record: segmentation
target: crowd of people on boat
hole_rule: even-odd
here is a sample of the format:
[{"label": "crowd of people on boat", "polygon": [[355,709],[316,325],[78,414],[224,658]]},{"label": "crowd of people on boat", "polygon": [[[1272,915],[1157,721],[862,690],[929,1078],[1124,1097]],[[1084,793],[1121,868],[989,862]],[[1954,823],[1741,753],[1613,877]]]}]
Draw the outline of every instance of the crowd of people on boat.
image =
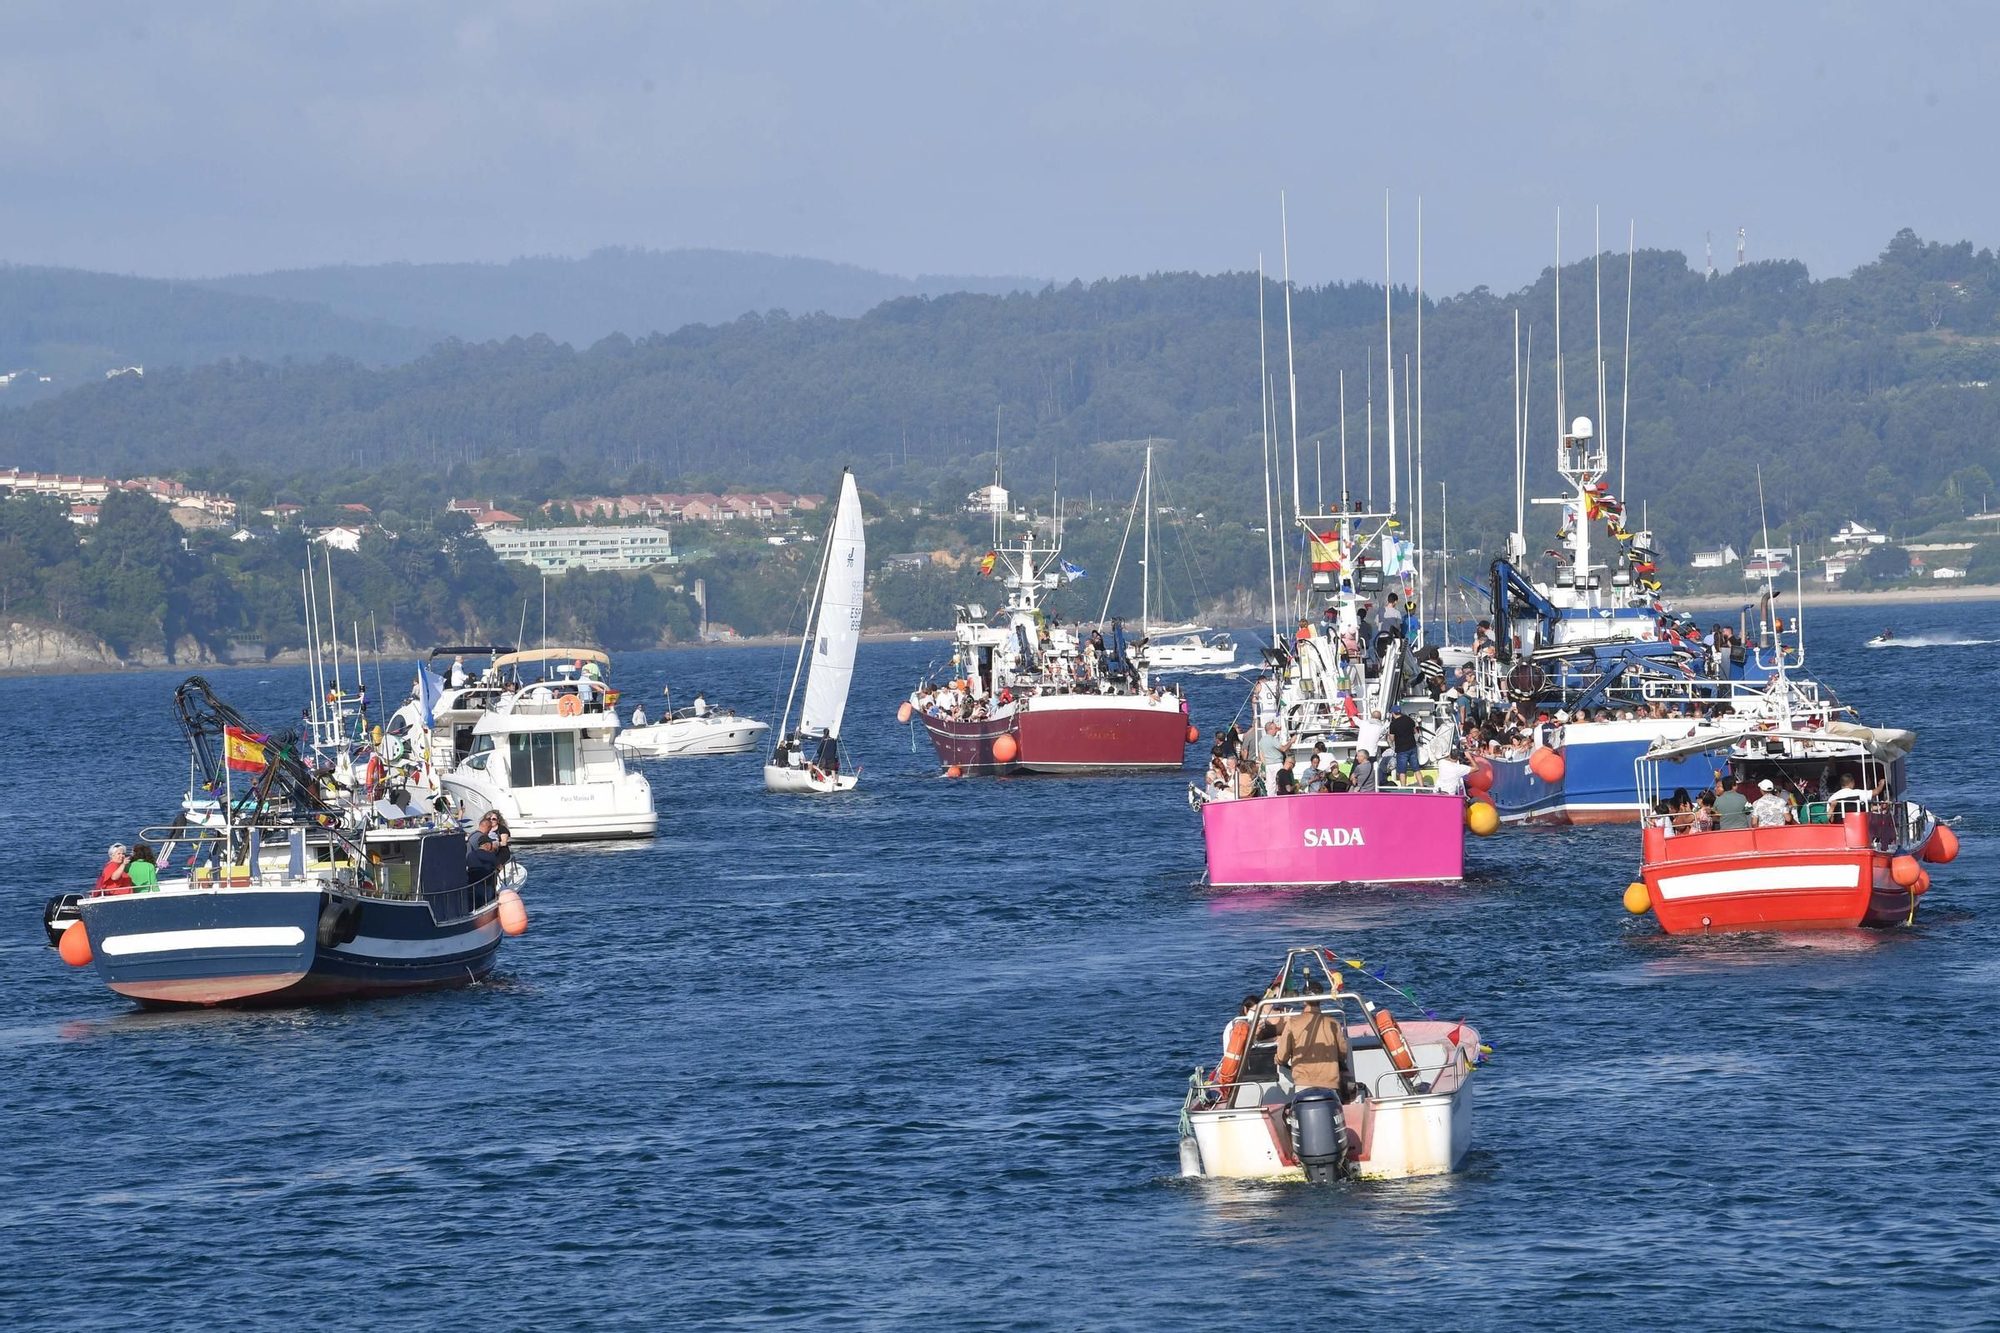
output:
[{"label": "crowd of people on boat", "polygon": [[1758,778],[1718,774],[1713,785],[1692,796],[1685,787],[1657,798],[1649,821],[1669,836],[1714,831],[1737,831],[1802,823],[1824,823],[1880,807],[1888,785],[1887,773],[1871,785],[1851,767],[1830,764],[1814,779]]}]

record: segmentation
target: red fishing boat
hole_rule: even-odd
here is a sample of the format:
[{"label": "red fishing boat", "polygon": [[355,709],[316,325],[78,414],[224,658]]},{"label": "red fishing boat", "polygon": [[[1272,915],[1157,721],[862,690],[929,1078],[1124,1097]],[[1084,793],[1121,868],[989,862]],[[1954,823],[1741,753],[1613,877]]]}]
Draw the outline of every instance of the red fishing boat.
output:
[{"label": "red fishing boat", "polygon": [[[1699,728],[1687,738],[1655,743],[1639,763],[1640,795],[1657,808],[1644,827],[1642,878],[1627,889],[1626,906],[1635,913],[1650,910],[1668,934],[1893,925],[1909,923],[1931,880],[1923,862],[1946,863],[1958,853],[1956,834],[1921,804],[1904,798],[1905,761],[1914,739],[1908,732],[1810,718],[1802,725],[1757,724]],[[1747,800],[1753,791],[1759,797],[1748,814],[1724,812],[1722,828],[1691,827],[1699,813],[1673,810],[1676,800],[1659,800],[1659,766],[1698,754],[1712,755],[1725,763],[1725,780]]]},{"label": "red fishing boat", "polygon": [[981,561],[982,573],[1000,577],[1007,601],[993,614],[976,602],[956,607],[953,654],[946,668],[919,684],[899,711],[902,720],[921,719],[945,771],[963,774],[1120,772],[1181,769],[1186,746],[1198,738],[1180,689],[1156,685],[1126,642],[1119,622],[1084,633],[1042,610],[1042,595],[1084,575],[1082,570],[1061,559],[1059,522],[1048,546],[1039,546],[1031,526],[1013,546],[1001,545],[996,517],[995,546]]}]

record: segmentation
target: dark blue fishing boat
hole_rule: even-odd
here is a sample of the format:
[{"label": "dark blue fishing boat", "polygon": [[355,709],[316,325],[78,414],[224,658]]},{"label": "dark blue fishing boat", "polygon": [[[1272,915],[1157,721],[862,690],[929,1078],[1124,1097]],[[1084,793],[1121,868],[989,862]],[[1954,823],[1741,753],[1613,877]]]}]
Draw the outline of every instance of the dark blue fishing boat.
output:
[{"label": "dark blue fishing boat", "polygon": [[158,887],[113,886],[52,899],[45,923],[67,962],[93,964],[111,989],[149,1006],[285,1004],[345,996],[379,995],[469,984],[491,971],[501,937],[526,929],[518,864],[501,867],[481,856],[469,870],[465,833],[433,812],[376,802],[302,763],[293,737],[260,734],[195,676],[175,691],[176,710],[193,753],[196,787],[173,824],[143,834],[160,847]]}]

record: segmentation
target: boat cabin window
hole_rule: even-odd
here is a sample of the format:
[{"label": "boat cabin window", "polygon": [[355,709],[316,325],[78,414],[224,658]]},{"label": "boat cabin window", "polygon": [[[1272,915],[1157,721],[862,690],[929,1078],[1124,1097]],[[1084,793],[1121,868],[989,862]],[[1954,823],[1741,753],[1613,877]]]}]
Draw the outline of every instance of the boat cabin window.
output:
[{"label": "boat cabin window", "polygon": [[405,735],[410,729],[412,720],[404,713],[400,711],[392,716],[385,730],[387,735],[400,736]]},{"label": "boat cabin window", "polygon": [[574,732],[541,733],[517,733],[509,736],[509,767],[512,787],[521,787],[574,784],[577,780],[575,751],[576,741]]},{"label": "boat cabin window", "polygon": [[474,739],[470,749],[471,755],[480,755],[491,751],[495,748],[493,739],[491,735],[479,735]]}]

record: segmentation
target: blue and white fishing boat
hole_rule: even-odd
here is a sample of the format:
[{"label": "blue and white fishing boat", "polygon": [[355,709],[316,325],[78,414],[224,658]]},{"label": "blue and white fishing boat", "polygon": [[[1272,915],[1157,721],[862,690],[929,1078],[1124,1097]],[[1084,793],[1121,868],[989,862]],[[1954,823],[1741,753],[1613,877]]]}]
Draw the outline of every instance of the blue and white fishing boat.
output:
[{"label": "blue and white fishing boat", "polygon": [[456,822],[433,812],[374,800],[304,763],[295,734],[262,734],[193,676],[175,692],[175,708],[194,759],[188,800],[170,825],[141,833],[157,850],[157,876],[52,898],[45,923],[65,962],[94,967],[110,989],[148,1006],[266,1005],[457,986],[479,980],[492,969],[501,937],[525,930],[527,916],[516,888],[524,876],[517,862],[501,866],[484,851],[468,857],[466,835]]}]

